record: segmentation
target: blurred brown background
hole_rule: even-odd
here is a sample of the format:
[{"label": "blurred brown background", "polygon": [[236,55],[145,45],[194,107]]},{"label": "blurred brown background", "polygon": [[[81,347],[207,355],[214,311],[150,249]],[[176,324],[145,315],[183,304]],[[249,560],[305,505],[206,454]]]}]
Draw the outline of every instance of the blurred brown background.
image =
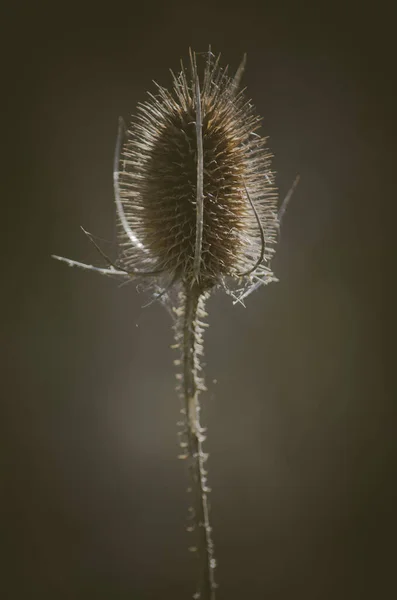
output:
[{"label": "blurred brown background", "polygon": [[17,5],[10,14],[9,44],[4,55],[12,80],[3,93],[10,102],[3,116],[12,138],[6,149],[12,164],[5,174],[3,225],[7,252],[3,262],[3,309],[2,501],[4,559],[0,586],[4,600],[36,599],[47,600],[183,600],[195,590],[195,561],[186,549],[192,540],[185,531],[187,504],[185,463],[177,460],[176,424],[179,408],[174,385],[171,321],[160,304],[141,308],[149,299],[132,285],[119,289],[115,281],[68,268],[50,259],[51,252],[89,262],[100,260],[79,229],[80,224],[110,243],[103,246],[111,253],[115,236],[112,167],[118,115],[128,118],[156,80],[166,86],[188,49],[221,51],[225,62],[236,68],[243,53],[249,53],[244,83],[263,119],[263,134],[269,135],[282,198],[298,172],[302,180],[286,215],[274,270],[281,281],[250,296],[245,310],[220,292],[208,304],[210,328],[206,337],[207,383],[203,419],[209,430],[211,502],[218,568],[219,599],[326,600],[395,597],[395,538],[393,424],[383,362],[384,225],[390,217],[384,173],[391,170],[393,145],[388,123],[392,120],[390,18],[384,7],[320,5],[314,8],[297,5],[177,3],[111,4],[105,6]]}]

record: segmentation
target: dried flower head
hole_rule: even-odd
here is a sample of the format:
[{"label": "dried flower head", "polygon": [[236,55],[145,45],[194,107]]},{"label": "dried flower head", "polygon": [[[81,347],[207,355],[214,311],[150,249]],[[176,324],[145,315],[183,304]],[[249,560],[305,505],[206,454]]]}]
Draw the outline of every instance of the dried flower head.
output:
[{"label": "dried flower head", "polygon": [[116,200],[118,207],[121,255],[120,263],[126,271],[165,276],[171,283],[198,283],[203,291],[225,284],[225,278],[232,278],[250,287],[257,277],[265,283],[271,278],[270,263],[277,231],[277,198],[270,163],[271,156],[266,147],[266,139],[256,133],[261,123],[251,103],[239,89],[243,63],[234,77],[229,77],[226,69],[219,67],[219,58],[209,52],[202,55],[190,54],[190,66],[188,70],[182,64],[179,75],[172,74],[173,86],[171,91],[159,86],[156,96],[149,93],[149,99],[138,106],[138,114],[125,134],[121,150],[120,164],[116,165]]},{"label": "dried flower head", "polygon": [[173,346],[181,355],[174,363],[182,369],[177,375],[177,389],[182,399],[180,442],[183,457],[188,460],[191,477],[191,500],[189,529],[196,532],[196,545],[190,548],[196,551],[200,562],[200,575],[195,599],[215,600],[215,561],[209,515],[206,454],[203,450],[204,431],[200,424],[199,393],[205,389],[199,357],[203,354],[204,302],[213,288],[220,286],[240,302],[257,287],[274,280],[270,265],[281,217],[297,182],[293,185],[277,215],[277,198],[266,140],[258,134],[260,119],[239,87],[245,59],[234,76],[229,78],[227,68],[219,67],[219,59],[210,52],[203,54],[190,53],[190,69],[183,67],[177,76],[172,73],[173,86],[171,91],[157,85],[158,91],[138,107],[138,114],[126,132],[121,119],[115,157],[114,178],[120,253],[119,262],[116,266],[105,256],[90,234],[86,233],[109,264],[109,268],[99,268],[56,256],[68,264],[127,279],[142,276],[172,310],[176,342]]}]

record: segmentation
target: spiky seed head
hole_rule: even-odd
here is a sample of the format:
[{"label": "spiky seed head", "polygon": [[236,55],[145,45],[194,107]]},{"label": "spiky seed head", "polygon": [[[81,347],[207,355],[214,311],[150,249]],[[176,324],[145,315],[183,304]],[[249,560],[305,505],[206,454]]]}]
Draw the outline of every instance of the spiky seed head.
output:
[{"label": "spiky seed head", "polygon": [[[124,265],[130,270],[143,269],[167,274],[172,281],[188,284],[197,279],[202,290],[208,290],[228,278],[240,279],[245,276],[251,281],[252,270],[259,270],[259,274],[267,273],[277,232],[276,193],[273,174],[270,168],[271,155],[266,148],[266,140],[257,133],[261,122],[252,105],[238,89],[242,67],[234,78],[228,76],[227,71],[219,66],[219,58],[209,52],[203,55],[190,54],[190,67],[186,70],[181,62],[181,73],[172,76],[173,84],[171,91],[157,85],[157,94],[149,94],[149,100],[138,105],[138,113],[127,131],[121,154],[120,197],[125,219],[140,243],[133,245],[121,223],[120,230]],[[200,168],[202,172],[202,229],[198,277],[194,264],[197,257],[197,230],[200,226],[197,207],[199,201]],[[200,141],[202,145],[202,163],[200,167]],[[201,131],[197,126],[201,120]]]}]

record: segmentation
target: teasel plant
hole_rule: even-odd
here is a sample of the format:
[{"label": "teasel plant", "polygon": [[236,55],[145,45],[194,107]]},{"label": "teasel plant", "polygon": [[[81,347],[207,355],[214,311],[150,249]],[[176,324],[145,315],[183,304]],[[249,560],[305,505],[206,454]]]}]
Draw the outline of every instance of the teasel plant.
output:
[{"label": "teasel plant", "polygon": [[197,590],[192,598],[203,600],[216,600],[214,547],[210,522],[206,463],[208,456],[203,449],[206,433],[200,422],[200,394],[206,390],[201,367],[206,300],[215,290],[223,290],[232,297],[234,303],[243,303],[254,290],[275,280],[271,265],[283,213],[297,183],[297,178],[280,208],[267,141],[259,132],[261,122],[240,84],[245,65],[245,57],[233,76],[220,65],[220,56],[215,56],[210,49],[204,53],[189,52],[189,65],[186,69],[182,61],[179,75],[171,71],[172,85],[171,91],[157,84],[157,90],[138,106],[137,114],[127,129],[120,118],[114,164],[114,188],[117,217],[119,257],[115,263],[104,253],[91,234],[83,230],[105,261],[106,267],[98,267],[55,255],[53,257],[69,265],[128,281],[141,279],[152,300],[162,302],[172,316],[175,341],[172,347],[180,354],[174,362],[177,367],[177,391],[182,401],[179,437],[182,457],[188,462],[190,474],[189,490],[191,497],[188,530],[194,532],[195,540],[189,548],[198,554],[199,571]]}]

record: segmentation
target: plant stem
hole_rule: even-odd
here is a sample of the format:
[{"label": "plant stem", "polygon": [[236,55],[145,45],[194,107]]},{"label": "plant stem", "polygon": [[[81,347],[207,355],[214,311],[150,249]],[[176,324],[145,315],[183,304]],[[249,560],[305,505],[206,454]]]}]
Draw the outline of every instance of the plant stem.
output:
[{"label": "plant stem", "polygon": [[207,457],[203,452],[202,445],[205,438],[200,423],[200,417],[199,392],[204,389],[202,378],[198,376],[199,364],[199,356],[202,352],[202,323],[199,318],[205,316],[204,307],[205,296],[198,284],[186,285],[182,296],[183,307],[181,311],[182,327],[179,338],[181,343],[183,371],[182,376],[182,387],[186,430],[185,428],[191,483],[191,491],[193,496],[192,517],[197,537],[197,549],[200,567],[200,575],[198,591],[194,597],[203,600],[215,600],[215,587],[214,572],[215,566],[214,551],[209,520],[209,509],[207,495],[208,489],[204,463]]}]

